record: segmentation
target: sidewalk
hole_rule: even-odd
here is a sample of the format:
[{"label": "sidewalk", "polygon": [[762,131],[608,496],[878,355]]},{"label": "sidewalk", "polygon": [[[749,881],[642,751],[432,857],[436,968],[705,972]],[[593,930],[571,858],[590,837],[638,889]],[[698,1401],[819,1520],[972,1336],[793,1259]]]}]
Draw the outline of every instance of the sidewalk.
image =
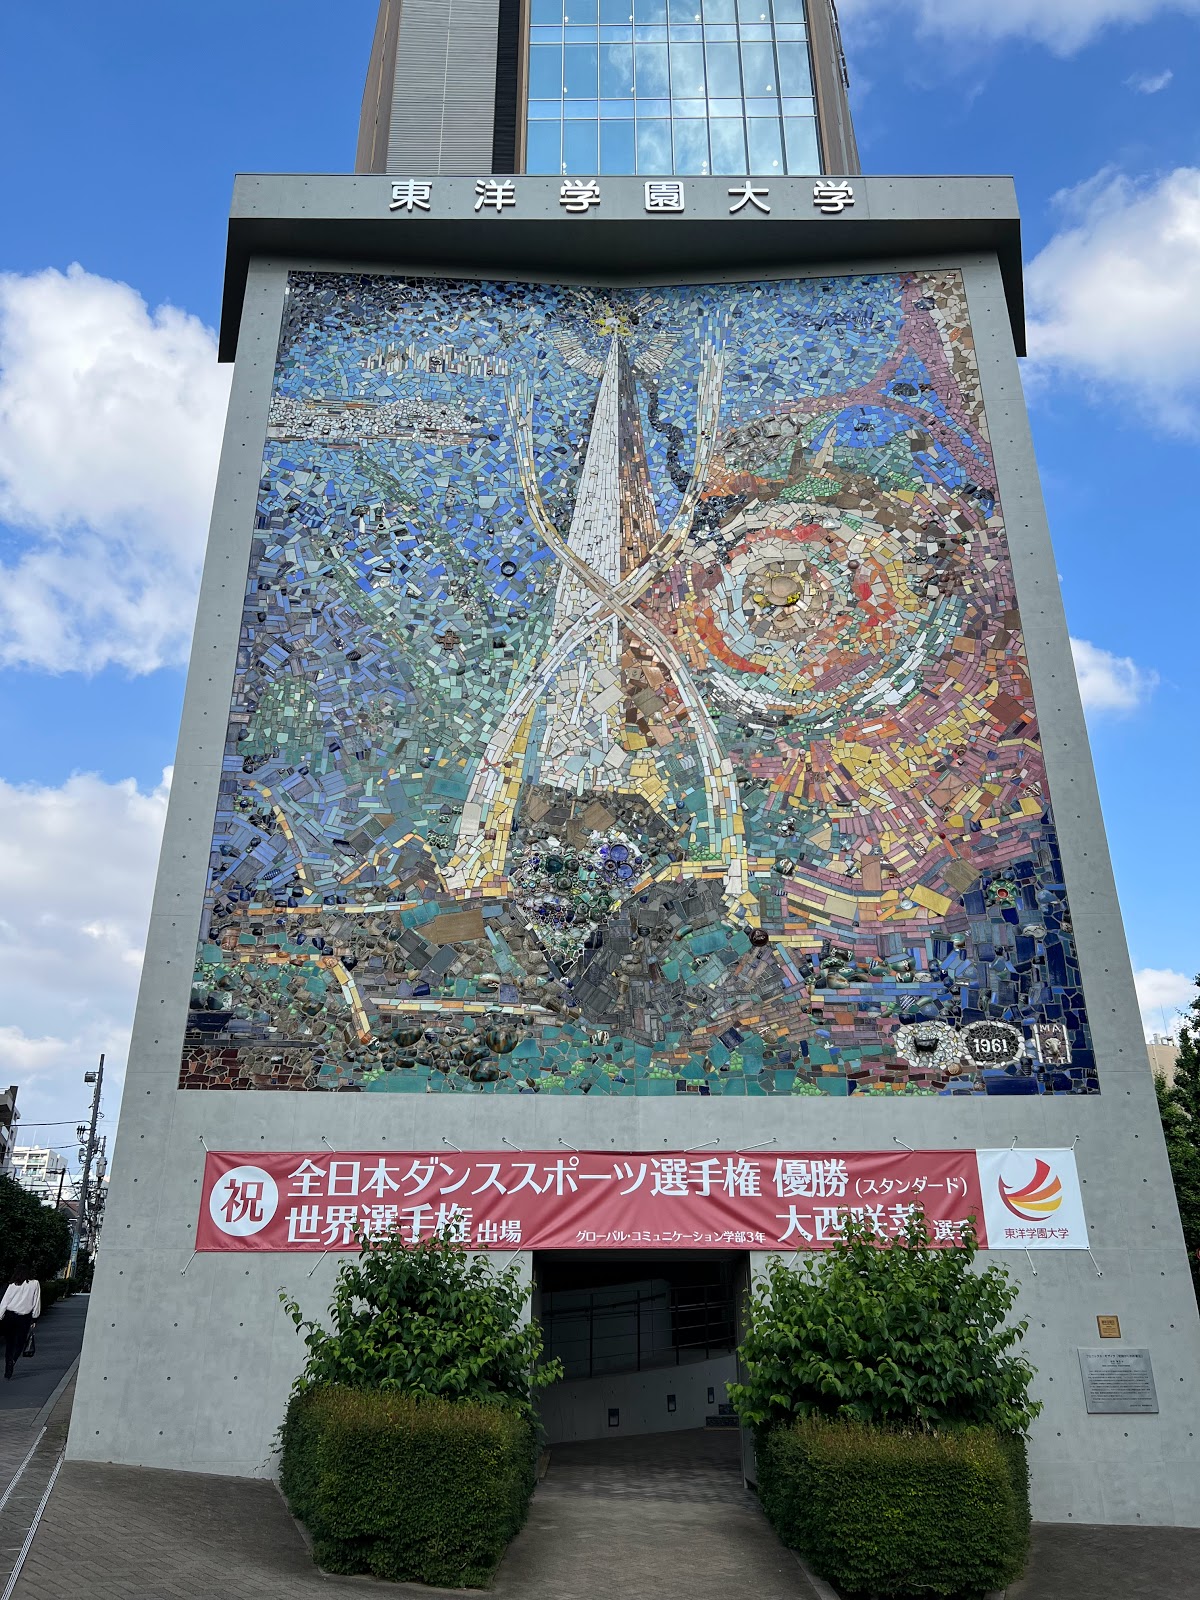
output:
[{"label": "sidewalk", "polygon": [[75,1295],[59,1301],[47,1311],[38,1324],[36,1332],[37,1353],[34,1357],[18,1359],[13,1379],[7,1382],[0,1380],[0,1494],[13,1467],[5,1471],[11,1449],[10,1441],[29,1425],[51,1396],[79,1355],[90,1298],[86,1295]]},{"label": "sidewalk", "polygon": [[[779,1545],[752,1497],[742,1488],[727,1436],[661,1436],[651,1439],[555,1447],[525,1528],[508,1551],[492,1591],[497,1600],[606,1600],[633,1591],[661,1600],[818,1600],[791,1556]],[[341,1589],[411,1600],[447,1592],[364,1579],[324,1577],[314,1568],[303,1540],[272,1483],[71,1462],[62,1469],[11,1600],[55,1600],[80,1592],[95,1600],[300,1600]],[[1030,1573],[1007,1591],[1011,1600],[1196,1600],[1200,1569],[1200,1529],[1036,1526]]]}]

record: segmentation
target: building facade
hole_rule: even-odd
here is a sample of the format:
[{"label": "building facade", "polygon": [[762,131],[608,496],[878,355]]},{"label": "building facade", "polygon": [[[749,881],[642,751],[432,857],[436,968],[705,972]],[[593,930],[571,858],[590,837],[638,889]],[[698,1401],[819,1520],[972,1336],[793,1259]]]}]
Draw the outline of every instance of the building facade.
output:
[{"label": "building facade", "polygon": [[49,1204],[55,1204],[60,1197],[70,1198],[74,1191],[65,1160],[55,1151],[44,1147],[27,1146],[12,1148],[9,1157],[11,1173],[25,1190]]},{"label": "building facade", "polygon": [[7,1168],[15,1141],[15,1122],[20,1119],[16,1109],[18,1086],[14,1085],[4,1090],[0,1090],[0,1168]]},{"label": "building facade", "polygon": [[[474,65],[492,76],[490,132],[446,99],[440,155],[428,143],[349,178],[239,178],[232,213],[221,354],[236,364],[178,756],[69,1452],[76,1458],[254,1475],[271,1471],[271,1441],[302,1354],[278,1287],[319,1307],[356,1229],[453,1230],[474,1246],[519,1259],[566,1380],[545,1399],[552,1440],[724,1424],[744,1285],[773,1252],[822,1247],[851,1210],[893,1235],[920,1206],[936,1241],[952,1244],[970,1214],[1017,1278],[1044,1410],[1033,1438],[1035,1514],[1045,1520],[1200,1523],[1193,1460],[1200,1331],[1120,922],[1017,369],[1023,338],[1019,221],[1009,180],[748,173],[516,173],[493,159],[499,49]],[[383,7],[367,102],[425,57],[403,31],[426,13]],[[1114,1357],[1122,1382],[1098,1397],[1091,1370]],[[457,10],[435,76],[467,31]]]},{"label": "building facade", "polygon": [[855,174],[860,169],[847,98],[847,72],[834,0],[575,0],[419,0],[382,0],[364,94],[356,167],[359,172],[547,174],[586,177],[598,175]]}]

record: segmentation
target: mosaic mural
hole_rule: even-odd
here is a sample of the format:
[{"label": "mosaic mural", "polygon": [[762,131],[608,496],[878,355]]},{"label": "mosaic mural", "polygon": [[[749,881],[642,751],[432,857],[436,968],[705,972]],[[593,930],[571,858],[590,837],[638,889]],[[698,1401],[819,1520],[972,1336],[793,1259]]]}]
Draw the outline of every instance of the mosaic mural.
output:
[{"label": "mosaic mural", "polygon": [[961,277],[944,272],[629,290],[314,274],[292,275],[278,358],[199,952],[180,1080],[184,1088],[605,1094],[1094,1093],[1095,1070]]}]

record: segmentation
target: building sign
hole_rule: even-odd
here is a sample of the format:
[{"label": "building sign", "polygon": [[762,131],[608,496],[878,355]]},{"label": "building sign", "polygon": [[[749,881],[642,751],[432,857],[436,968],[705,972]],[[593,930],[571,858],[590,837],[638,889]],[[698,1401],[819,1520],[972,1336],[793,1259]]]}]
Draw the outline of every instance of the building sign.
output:
[{"label": "building sign", "polygon": [[[954,1245],[973,1216],[983,1245],[994,1248],[1081,1248],[1087,1244],[1039,1213],[1040,1221],[1008,1229],[1003,1201],[997,1229],[985,1185],[1022,1177],[990,1159],[1030,1152],[922,1151],[818,1153],[578,1152],[563,1147],[553,1152],[361,1152],[207,1153],[196,1249],[202,1251],[351,1251],[358,1230],[383,1234],[397,1229],[412,1243],[447,1227],[470,1246],[485,1250],[612,1248],[819,1250],[834,1244],[848,1216],[869,1222],[882,1240],[901,1234],[915,1210],[923,1209],[934,1245]],[[1037,1174],[1046,1163],[1059,1184],[1060,1206],[1079,1206],[1071,1152],[1035,1152]],[[1031,1194],[1028,1183],[1005,1191],[1013,1204],[1034,1206],[1049,1183],[1040,1176]]]}]

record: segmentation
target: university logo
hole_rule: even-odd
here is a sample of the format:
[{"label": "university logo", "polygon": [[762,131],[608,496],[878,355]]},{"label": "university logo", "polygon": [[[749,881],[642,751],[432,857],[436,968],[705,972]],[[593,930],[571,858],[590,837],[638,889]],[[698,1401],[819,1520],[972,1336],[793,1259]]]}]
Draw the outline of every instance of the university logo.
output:
[{"label": "university logo", "polygon": [[1063,1184],[1046,1160],[1037,1158],[1033,1177],[1020,1187],[1008,1187],[1002,1175],[997,1178],[998,1193],[1007,1209],[1025,1221],[1042,1221],[1060,1209],[1063,1198]]}]

